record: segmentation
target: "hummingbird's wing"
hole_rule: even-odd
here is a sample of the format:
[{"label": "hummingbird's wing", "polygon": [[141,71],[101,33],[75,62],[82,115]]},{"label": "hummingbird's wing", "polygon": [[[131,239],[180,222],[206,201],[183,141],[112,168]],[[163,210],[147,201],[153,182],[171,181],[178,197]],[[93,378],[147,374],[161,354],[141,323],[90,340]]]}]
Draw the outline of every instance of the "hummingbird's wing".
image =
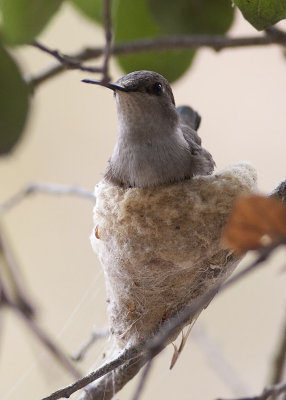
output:
[{"label": "hummingbird's wing", "polygon": [[180,121],[180,127],[184,136],[184,137],[188,144],[192,158],[192,168],[193,176],[198,175],[208,175],[212,173],[215,167],[215,163],[211,155],[208,151],[201,147],[201,139],[196,131],[199,127],[201,120],[201,118],[197,112],[188,106],[182,106],[177,108],[178,113]]}]

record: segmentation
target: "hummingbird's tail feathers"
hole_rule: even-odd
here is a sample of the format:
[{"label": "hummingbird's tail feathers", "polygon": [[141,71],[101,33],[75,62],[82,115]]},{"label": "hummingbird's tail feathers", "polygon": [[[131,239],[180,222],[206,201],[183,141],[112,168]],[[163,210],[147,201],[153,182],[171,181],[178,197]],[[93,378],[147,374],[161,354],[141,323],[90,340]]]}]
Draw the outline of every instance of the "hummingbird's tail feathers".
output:
[{"label": "hummingbird's tail feathers", "polygon": [[201,117],[194,109],[189,106],[181,106],[176,108],[179,115],[180,119],[183,124],[188,126],[194,130],[197,131],[199,128],[201,121]]}]

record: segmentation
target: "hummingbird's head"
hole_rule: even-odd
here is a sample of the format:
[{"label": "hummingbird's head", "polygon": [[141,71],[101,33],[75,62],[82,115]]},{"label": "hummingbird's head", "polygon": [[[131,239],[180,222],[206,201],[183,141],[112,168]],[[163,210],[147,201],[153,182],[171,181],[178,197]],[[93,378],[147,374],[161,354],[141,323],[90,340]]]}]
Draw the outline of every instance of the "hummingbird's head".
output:
[{"label": "hummingbird's head", "polygon": [[[116,83],[116,85],[121,87],[125,93],[137,93],[143,95],[142,98],[147,94],[146,98],[153,96],[159,100],[159,101],[173,104],[175,107],[174,97],[170,86],[167,80],[163,76],[158,73],[151,71],[144,70],[140,71],[136,71],[128,74],[119,79]],[[121,95],[120,91],[114,91],[120,93]]]},{"label": "hummingbird's head", "polygon": [[158,129],[161,132],[173,132],[178,122],[178,115],[175,106],[175,102],[171,87],[166,79],[161,75],[155,72],[143,70],[133,72],[126,75],[119,79],[115,84],[111,83],[103,83],[95,81],[84,80],[84,82],[91,83],[95,83],[106,87],[114,91],[118,111],[119,129],[125,132],[133,132],[133,136],[137,132],[142,134],[142,130],[154,135]]},{"label": "hummingbird's head", "polygon": [[153,137],[156,133],[156,127],[165,133],[169,128],[173,131],[174,127],[178,120],[173,93],[167,80],[161,75],[155,72],[142,70],[144,71],[137,71],[127,74],[120,79],[115,83],[127,91],[115,90],[115,97],[117,106],[119,123],[123,125],[123,130],[128,128],[134,132],[139,131],[140,127],[144,129],[145,133],[150,132]]}]

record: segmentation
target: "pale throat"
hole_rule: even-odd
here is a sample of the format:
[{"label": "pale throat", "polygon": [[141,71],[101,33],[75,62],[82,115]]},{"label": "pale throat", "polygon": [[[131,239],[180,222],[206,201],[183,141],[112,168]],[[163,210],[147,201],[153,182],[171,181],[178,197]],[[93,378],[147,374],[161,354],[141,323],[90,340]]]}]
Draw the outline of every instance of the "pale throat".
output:
[{"label": "pale throat", "polygon": [[151,102],[141,102],[140,105],[135,101],[130,102],[125,102],[122,104],[118,104],[118,132],[117,139],[118,141],[129,145],[136,144],[152,144],[164,142],[166,139],[176,135],[179,125],[178,119],[176,113],[172,119],[166,111],[162,112],[162,107],[158,107],[158,104]]}]

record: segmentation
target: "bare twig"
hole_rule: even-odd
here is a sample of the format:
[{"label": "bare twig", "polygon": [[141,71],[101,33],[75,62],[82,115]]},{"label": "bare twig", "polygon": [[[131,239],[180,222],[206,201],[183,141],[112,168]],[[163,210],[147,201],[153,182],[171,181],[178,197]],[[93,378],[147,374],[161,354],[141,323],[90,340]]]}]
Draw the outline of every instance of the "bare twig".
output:
[{"label": "bare twig", "polygon": [[[278,395],[286,392],[286,384],[285,382],[283,383],[277,384],[264,389],[262,393],[260,395],[256,396],[243,398],[235,399],[230,399],[233,400],[269,400],[273,395],[277,396]],[[216,399],[219,400],[227,400],[225,399]]]},{"label": "bare twig", "polygon": [[70,385],[55,392],[49,396],[44,398],[43,400],[56,400],[62,398],[67,398],[77,391],[83,388],[90,383],[99,378],[113,371],[117,368],[121,366],[131,359],[135,359],[139,356],[143,349],[139,346],[135,347],[131,347],[125,350],[117,357],[113,360],[104,364],[104,365],[95,371],[92,372],[83,378]]},{"label": "bare twig", "polygon": [[90,336],[89,338],[73,356],[72,354],[72,359],[76,361],[78,361],[82,360],[85,356],[87,352],[94,343],[100,339],[106,337],[110,334],[109,329],[105,329],[98,331],[99,330],[94,330]]},{"label": "bare twig", "polygon": [[90,191],[86,189],[76,186],[43,183],[37,182],[29,184],[14,195],[6,201],[0,205],[0,211],[6,211],[11,209],[15,206],[19,204],[23,199],[32,194],[39,193],[46,193],[54,195],[71,195],[88,199],[95,203],[96,199],[95,195]]},{"label": "bare twig", "polygon": [[[111,56],[112,34],[111,4],[111,0],[104,0],[104,8],[103,12],[104,16],[105,40],[105,45],[100,53],[104,55],[103,66],[101,67],[96,67],[86,66],[81,63],[86,60],[80,58],[83,57],[65,55],[56,49],[52,49],[38,41],[34,41],[30,44],[36,48],[52,56],[62,65],[63,69],[75,69],[87,72],[96,73],[103,73],[102,82],[110,82],[109,69],[109,61]],[[33,89],[36,85],[31,84],[31,86]],[[58,69],[56,66],[56,72]],[[49,77],[51,76],[49,72]]]},{"label": "bare twig", "polygon": [[115,394],[123,388],[139,371],[146,362],[147,361],[143,353],[142,355],[139,356],[130,360],[124,364],[112,371],[106,375],[99,381],[94,382],[86,387],[79,400],[89,400],[93,399],[102,400],[108,400],[113,399]]},{"label": "bare twig", "polygon": [[[277,31],[269,31],[262,35],[245,37],[231,37],[223,35],[193,35],[171,36],[166,36],[150,39],[144,39],[135,41],[120,43],[113,46],[110,50],[110,55],[126,55],[145,52],[147,51],[174,50],[208,48],[218,51],[225,49],[255,46],[279,45],[286,46],[286,33]],[[31,88],[34,89],[47,80],[65,71],[67,67],[65,63],[60,65],[56,64],[49,67],[44,71],[33,77],[31,77],[27,80]],[[97,58],[107,53],[105,47],[87,48],[68,56],[64,56],[65,60],[73,60],[74,64]],[[40,45],[45,48],[47,46]]]},{"label": "bare twig", "polygon": [[99,73],[103,72],[103,68],[99,67],[91,67],[82,65],[80,61],[73,57],[68,56],[63,54],[59,51],[55,49],[51,49],[41,43],[37,41],[34,41],[30,44],[34,47],[52,56],[57,59],[57,60],[62,66],[63,67],[67,69],[75,69],[87,72],[95,73]]},{"label": "bare twig", "polygon": [[103,72],[103,76],[102,81],[106,83],[110,81],[109,70],[109,62],[111,55],[112,34],[111,19],[111,0],[106,0],[104,1],[104,5],[105,37],[105,45],[104,56],[103,69],[102,67]]}]

